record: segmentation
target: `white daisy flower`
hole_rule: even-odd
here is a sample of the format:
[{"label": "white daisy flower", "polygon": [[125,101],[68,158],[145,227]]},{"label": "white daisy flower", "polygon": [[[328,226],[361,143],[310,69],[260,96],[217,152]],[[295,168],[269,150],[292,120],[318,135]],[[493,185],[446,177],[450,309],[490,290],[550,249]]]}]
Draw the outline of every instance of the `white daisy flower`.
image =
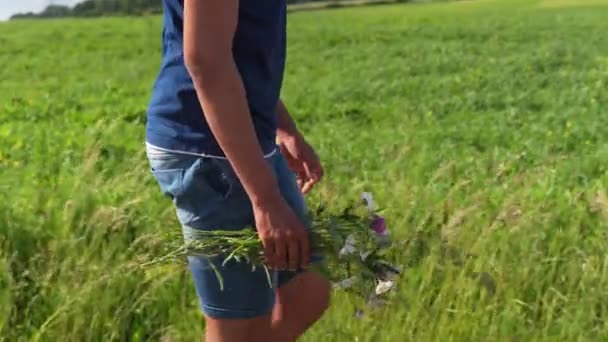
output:
[{"label": "white daisy flower", "polygon": [[375,294],[379,296],[388,292],[395,288],[395,282],[392,280],[379,280],[375,290]]}]

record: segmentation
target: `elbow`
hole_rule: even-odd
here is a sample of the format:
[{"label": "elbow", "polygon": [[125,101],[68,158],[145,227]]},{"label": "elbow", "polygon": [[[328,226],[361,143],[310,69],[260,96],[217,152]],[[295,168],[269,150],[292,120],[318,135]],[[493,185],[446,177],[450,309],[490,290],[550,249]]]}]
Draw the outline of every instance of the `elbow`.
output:
[{"label": "elbow", "polygon": [[186,68],[193,79],[202,84],[212,82],[220,77],[223,71],[226,70],[232,56],[224,56],[217,54],[208,54],[195,51],[188,51],[186,50],[184,54],[184,61]]},{"label": "elbow", "polygon": [[205,61],[206,59],[202,53],[185,50],[184,53],[184,63],[186,68],[193,78],[194,77],[203,73],[207,63]]}]

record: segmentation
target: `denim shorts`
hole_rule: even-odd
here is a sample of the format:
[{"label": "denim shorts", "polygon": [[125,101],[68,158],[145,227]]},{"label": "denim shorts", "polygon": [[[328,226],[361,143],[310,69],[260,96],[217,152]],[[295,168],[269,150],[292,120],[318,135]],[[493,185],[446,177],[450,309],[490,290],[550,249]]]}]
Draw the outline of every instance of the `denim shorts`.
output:
[{"label": "denim shorts", "polygon": [[[254,217],[250,201],[243,187],[226,159],[193,155],[166,151],[147,144],[147,155],[152,173],[156,179],[162,193],[172,199],[184,237],[187,239],[193,230],[241,230],[255,225]],[[188,256],[188,263],[203,313],[210,317],[218,319],[243,319],[256,317],[270,313],[275,301],[275,289],[285,284],[300,271],[270,271],[271,286],[269,282],[269,275],[263,267],[254,268],[245,261],[230,261],[224,265],[221,257],[210,259],[197,256]],[[279,150],[265,159],[271,164],[282,194],[286,201],[307,226],[311,227],[307,207],[294,175],[288,167]],[[223,290],[213,268],[216,267],[223,280]],[[314,256],[311,262],[317,262],[322,259]]]}]

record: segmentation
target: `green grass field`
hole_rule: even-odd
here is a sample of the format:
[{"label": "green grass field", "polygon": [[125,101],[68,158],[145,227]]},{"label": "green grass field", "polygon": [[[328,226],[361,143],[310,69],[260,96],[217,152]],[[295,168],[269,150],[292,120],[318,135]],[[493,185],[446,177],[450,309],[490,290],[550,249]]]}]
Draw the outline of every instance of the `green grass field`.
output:
[{"label": "green grass field", "polygon": [[[395,296],[382,309],[368,310],[363,318],[355,317],[353,300],[338,292],[327,315],[302,340],[308,341],[608,341],[608,196],[606,192],[608,157],[608,0],[483,1],[442,4],[398,5],[293,13],[289,17],[289,58],[283,98],[325,163],[327,178],[308,199],[338,204],[357,198],[361,191],[373,191],[403,252],[399,261],[406,267]],[[144,152],[145,109],[159,64],[160,18],[141,18],[0,22],[0,341],[189,341],[198,339],[203,329],[194,291],[185,269],[171,265],[149,270],[136,269],[142,255],[155,252],[159,234],[179,229],[169,201],[162,197],[148,170]]]}]

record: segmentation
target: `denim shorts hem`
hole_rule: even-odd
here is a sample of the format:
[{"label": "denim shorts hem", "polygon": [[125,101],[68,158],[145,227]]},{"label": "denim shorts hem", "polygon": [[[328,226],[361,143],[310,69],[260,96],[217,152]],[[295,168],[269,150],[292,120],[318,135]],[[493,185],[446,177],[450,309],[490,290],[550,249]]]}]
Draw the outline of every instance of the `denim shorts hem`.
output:
[{"label": "denim shorts hem", "polygon": [[[286,285],[293,279],[297,276],[306,272],[310,270],[310,267],[306,269],[302,269],[295,271],[279,272],[277,282],[277,287],[280,288]],[[317,265],[324,263],[325,259],[320,255],[312,255],[309,262],[310,266]]]},{"label": "denim shorts hem", "polygon": [[274,303],[271,306],[265,307],[256,308],[256,310],[252,310],[226,309],[213,306],[209,305],[201,305],[200,308],[204,315],[216,319],[250,319],[259,317],[267,315],[271,313]]}]

